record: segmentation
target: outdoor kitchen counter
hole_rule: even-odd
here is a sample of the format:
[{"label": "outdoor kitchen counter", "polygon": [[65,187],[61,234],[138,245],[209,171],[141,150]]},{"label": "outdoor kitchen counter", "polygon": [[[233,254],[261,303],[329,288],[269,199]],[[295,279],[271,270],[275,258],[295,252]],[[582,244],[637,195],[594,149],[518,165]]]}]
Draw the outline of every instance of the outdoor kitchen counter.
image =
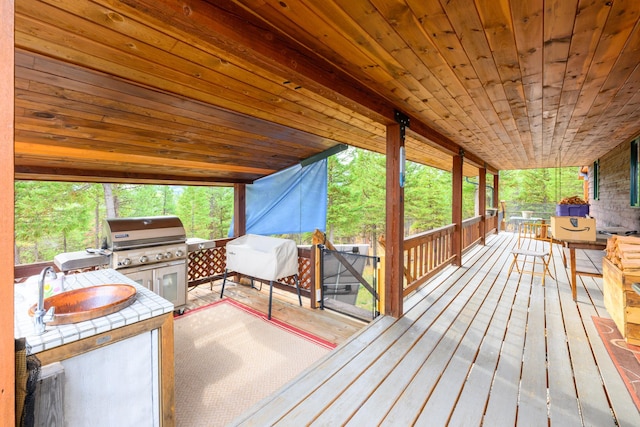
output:
[{"label": "outdoor kitchen counter", "polygon": [[[15,285],[15,338],[26,338],[28,350],[40,360],[44,370],[48,367],[63,371],[64,381],[48,381],[47,398],[34,397],[36,401],[44,402],[40,407],[36,402],[35,417],[55,412],[65,425],[90,425],[95,426],[132,425],[175,426],[175,418],[173,304],[112,268],[66,276],[65,290],[69,290],[104,284],[129,284],[137,288],[136,301],[118,312],[86,321],[56,326],[47,325],[45,334],[34,334],[33,318],[28,314],[28,308],[36,302],[38,277],[29,278],[26,282]],[[62,396],[49,404],[49,396]]]},{"label": "outdoor kitchen counter", "polygon": [[127,284],[135,286],[137,291],[136,300],[133,304],[113,314],[78,323],[54,326],[47,325],[45,334],[35,335],[33,319],[28,313],[28,309],[37,302],[38,292],[38,276],[31,277],[23,283],[15,285],[15,311],[14,334],[15,338],[25,337],[32,353],[37,353],[125,326],[168,313],[172,313],[174,308],[173,304],[118,272],[112,269],[104,269],[95,271],[70,275],[66,276],[65,290],[69,290],[104,284]]}]

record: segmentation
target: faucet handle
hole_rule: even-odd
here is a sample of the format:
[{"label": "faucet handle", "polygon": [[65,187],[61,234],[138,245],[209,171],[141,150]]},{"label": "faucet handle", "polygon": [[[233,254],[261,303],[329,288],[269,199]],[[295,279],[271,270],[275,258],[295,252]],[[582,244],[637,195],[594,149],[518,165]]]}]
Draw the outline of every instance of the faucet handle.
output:
[{"label": "faucet handle", "polygon": [[48,323],[53,321],[54,319],[55,311],[55,307],[51,306],[44,315],[43,318],[43,323]]}]

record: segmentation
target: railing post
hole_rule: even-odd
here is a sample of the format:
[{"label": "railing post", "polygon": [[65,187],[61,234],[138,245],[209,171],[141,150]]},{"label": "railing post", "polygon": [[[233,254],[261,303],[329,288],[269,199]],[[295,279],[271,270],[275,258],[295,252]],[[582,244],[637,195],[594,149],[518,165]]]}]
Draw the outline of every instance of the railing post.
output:
[{"label": "railing post", "polygon": [[315,242],[312,244],[311,253],[311,275],[310,298],[311,303],[310,304],[311,308],[317,308],[320,300],[319,294],[320,288],[322,285],[322,280],[320,264],[322,257],[319,245],[320,244]]}]

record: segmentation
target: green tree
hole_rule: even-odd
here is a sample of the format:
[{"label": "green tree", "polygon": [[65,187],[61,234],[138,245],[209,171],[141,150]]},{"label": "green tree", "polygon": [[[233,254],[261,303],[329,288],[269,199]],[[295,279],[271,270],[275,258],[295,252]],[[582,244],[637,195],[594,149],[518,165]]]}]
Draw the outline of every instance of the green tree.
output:
[{"label": "green tree", "polygon": [[418,164],[408,162],[406,170],[405,201],[405,211],[406,231],[407,235],[415,234],[443,226],[451,222],[451,202],[452,198],[451,187],[451,173]]},{"label": "green tree", "polygon": [[515,214],[523,210],[530,210],[545,217],[555,215],[555,206],[563,197],[576,196],[583,197],[583,181],[579,179],[579,168],[575,167],[540,169],[500,171],[500,198],[506,202],[508,213]]},{"label": "green tree", "polygon": [[328,160],[328,171],[327,230],[329,241],[337,242],[343,239],[349,240],[358,234],[358,232],[361,228],[361,217],[362,207],[358,204],[354,202],[357,200],[357,191],[353,184],[357,178],[351,168],[353,162],[356,155],[356,149],[350,147],[347,151],[335,156],[331,156]]},{"label": "green tree", "polygon": [[205,237],[209,235],[209,226],[210,222],[209,207],[209,199],[208,188],[204,187],[185,187],[178,199],[176,210],[178,215],[183,223],[187,236],[194,237]]},{"label": "green tree", "polygon": [[361,223],[360,235],[370,242],[376,242],[380,234],[385,232],[386,214],[385,206],[386,204],[386,160],[385,156],[375,153],[363,150],[358,150],[351,166],[353,174],[355,178],[350,185],[354,188],[355,199],[353,201],[354,206],[359,206],[359,212],[361,216]]},{"label": "green tree", "polygon": [[134,217],[155,216],[164,215],[168,213],[167,206],[172,203],[167,203],[167,200],[172,201],[172,197],[168,197],[167,193],[170,189],[166,190],[166,186],[154,185],[128,185],[118,184],[115,192],[118,203],[118,217]]},{"label": "green tree", "polygon": [[210,187],[209,204],[210,220],[208,238],[211,239],[217,239],[227,237],[233,215],[234,199],[234,193],[232,188],[228,187]]},{"label": "green tree", "polygon": [[58,253],[88,246],[91,242],[90,236],[87,232],[88,225],[91,217],[86,206],[88,202],[87,193],[84,186],[80,184],[48,182],[16,181],[15,186],[15,239],[16,243],[15,256],[15,263],[37,262],[44,260],[51,260]]}]

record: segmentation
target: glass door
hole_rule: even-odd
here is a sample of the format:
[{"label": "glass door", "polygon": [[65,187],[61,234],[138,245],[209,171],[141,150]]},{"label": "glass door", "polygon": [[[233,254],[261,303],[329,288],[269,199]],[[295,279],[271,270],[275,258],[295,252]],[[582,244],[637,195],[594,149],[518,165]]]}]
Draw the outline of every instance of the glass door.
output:
[{"label": "glass door", "polygon": [[153,290],[153,269],[135,269],[127,270],[125,269],[120,272],[140,285],[148,289]]},{"label": "glass door", "polygon": [[185,304],[186,302],[186,270],[184,261],[177,264],[158,268],[155,271],[155,286],[153,290],[162,297],[172,302],[176,308]]}]

